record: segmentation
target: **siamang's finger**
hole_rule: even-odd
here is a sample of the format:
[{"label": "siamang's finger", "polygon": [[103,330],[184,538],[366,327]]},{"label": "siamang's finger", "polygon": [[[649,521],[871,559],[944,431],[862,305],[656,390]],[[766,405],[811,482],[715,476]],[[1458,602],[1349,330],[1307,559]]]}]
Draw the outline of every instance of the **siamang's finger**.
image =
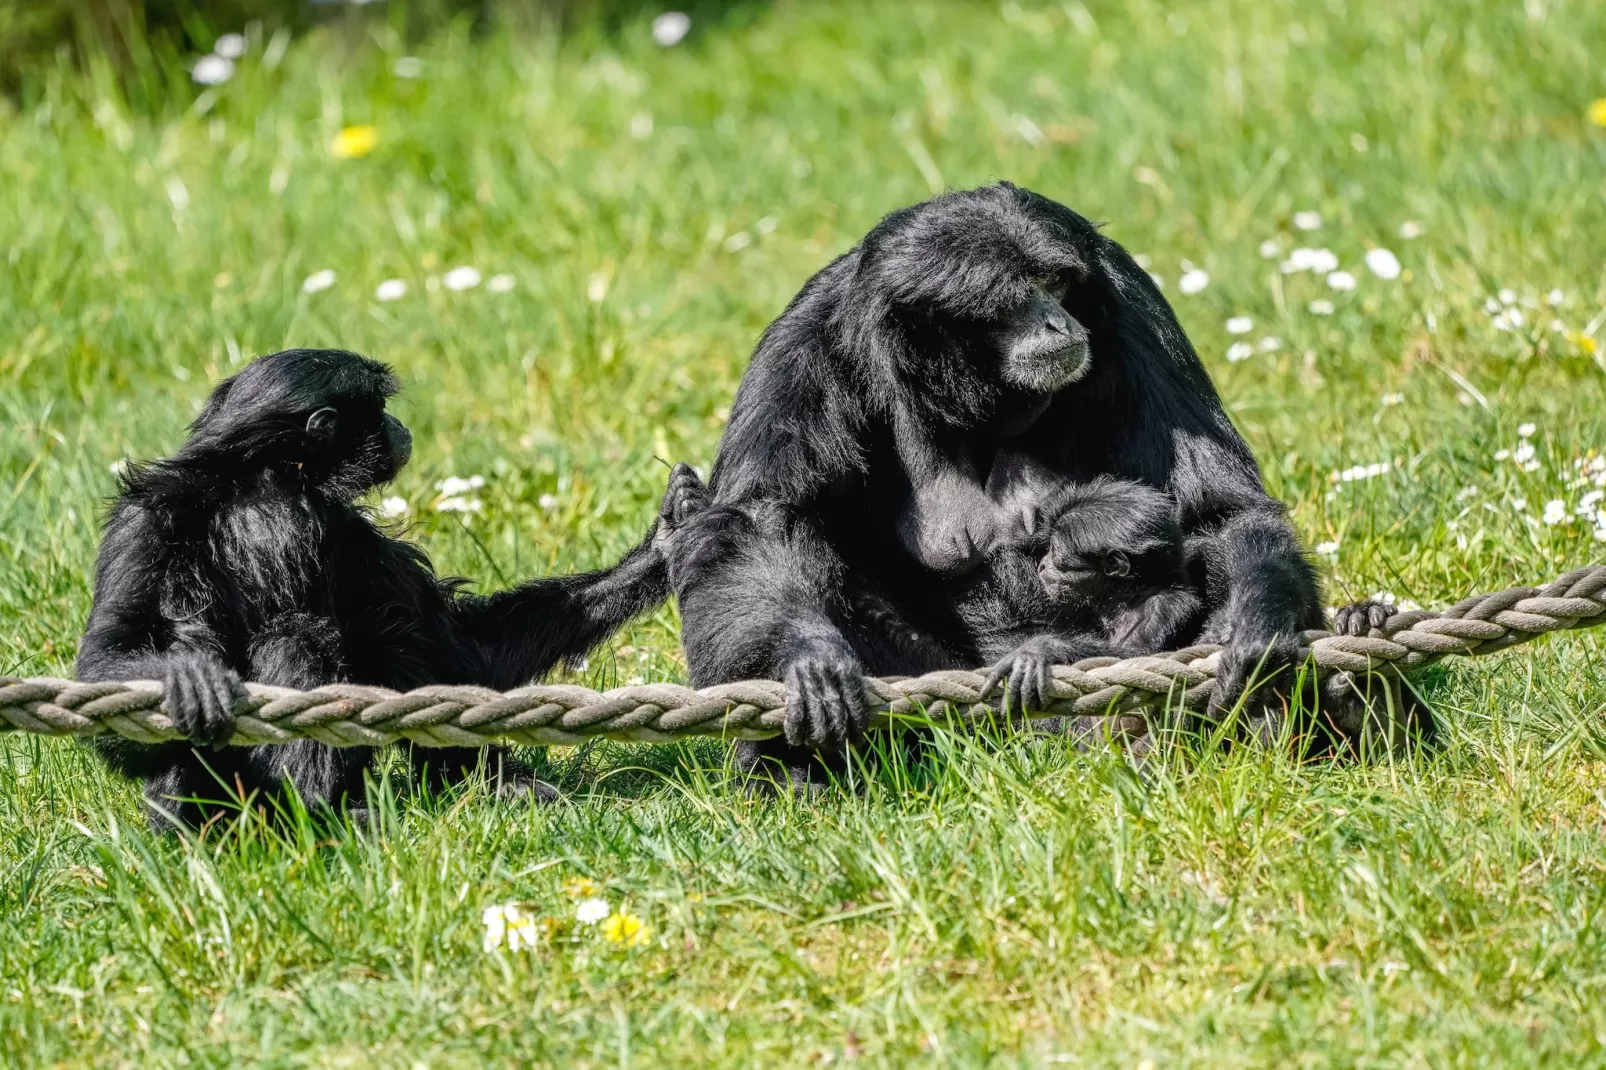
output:
[{"label": "siamang's finger", "polygon": [[188,737],[194,738],[199,726],[199,704],[190,674],[184,667],[175,667],[168,672],[165,682],[165,703],[169,717],[178,729]]},{"label": "siamang's finger", "polygon": [[199,721],[195,737],[200,742],[214,745],[231,733],[231,705],[226,681],[222,673],[199,667],[195,672],[193,681],[199,707]]},{"label": "siamang's finger", "polygon": [[828,672],[821,666],[812,666],[808,669],[809,685],[811,696],[810,737],[807,742],[809,746],[819,748],[828,746],[833,742],[835,725],[838,715],[836,706],[837,698]]},{"label": "siamang's finger", "polygon": [[1029,658],[1017,657],[1012,665],[1004,706],[1004,714],[1008,716],[1024,712],[1023,693],[1029,670]]},{"label": "siamang's finger", "polygon": [[839,676],[846,705],[847,721],[846,725],[848,739],[855,742],[862,738],[868,726],[869,716],[869,708],[864,681],[858,672],[841,672]]},{"label": "siamang's finger", "polygon": [[1050,688],[1052,680],[1052,661],[1045,658],[1037,661],[1035,666],[1036,670],[1034,683],[1035,687],[1032,708],[1035,712],[1042,712],[1046,710],[1050,701]]},{"label": "siamang's finger", "polygon": [[786,673],[787,708],[784,723],[784,735],[788,744],[801,747],[809,730],[808,721],[811,715],[806,677],[801,669],[794,667]]},{"label": "siamang's finger", "polygon": [[829,688],[818,667],[812,665],[805,668],[805,675],[809,697],[808,718],[808,729],[805,741],[806,745],[812,747],[820,747],[828,735],[830,719],[829,701]]},{"label": "siamang's finger", "polygon": [[986,702],[998,687],[1000,682],[1012,667],[1012,661],[1006,660],[993,666],[983,683],[978,695],[979,699]]},{"label": "siamang's finger", "polygon": [[1369,608],[1369,623],[1372,628],[1381,628],[1396,612],[1395,607],[1379,602],[1373,602]]},{"label": "siamang's finger", "polygon": [[836,747],[845,742],[848,734],[849,711],[846,689],[839,675],[829,670],[823,670],[825,730],[821,736],[820,746]]}]

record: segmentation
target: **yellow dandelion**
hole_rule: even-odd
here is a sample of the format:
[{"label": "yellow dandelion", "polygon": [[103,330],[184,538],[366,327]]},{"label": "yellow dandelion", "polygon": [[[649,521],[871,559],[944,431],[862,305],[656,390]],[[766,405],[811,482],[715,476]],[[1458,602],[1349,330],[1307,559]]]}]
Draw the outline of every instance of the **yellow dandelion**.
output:
[{"label": "yellow dandelion", "polygon": [[563,885],[564,892],[572,899],[586,898],[595,896],[599,890],[597,883],[589,878],[575,877],[566,880]]},{"label": "yellow dandelion", "polygon": [[344,127],[333,139],[329,148],[330,154],[337,159],[359,158],[365,156],[375,148],[379,141],[379,131],[370,124]]},{"label": "yellow dandelion", "polygon": [[628,913],[621,912],[610,915],[604,922],[602,931],[605,938],[611,942],[621,944],[626,947],[635,947],[645,942],[649,935],[650,931],[639,917]]},{"label": "yellow dandelion", "polygon": [[1588,109],[1589,120],[1597,126],[1606,127],[1606,96],[1593,101]]},{"label": "yellow dandelion", "polygon": [[1585,355],[1592,356],[1597,352],[1598,344],[1595,338],[1589,335],[1580,334],[1575,338],[1575,343],[1580,351]]}]

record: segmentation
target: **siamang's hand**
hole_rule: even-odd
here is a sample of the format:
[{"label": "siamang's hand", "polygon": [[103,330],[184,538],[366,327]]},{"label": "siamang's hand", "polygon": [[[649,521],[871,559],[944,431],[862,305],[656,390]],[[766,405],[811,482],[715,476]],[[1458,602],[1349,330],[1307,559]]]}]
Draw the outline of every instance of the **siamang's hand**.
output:
[{"label": "siamang's hand", "polygon": [[164,708],[178,729],[195,744],[210,745],[222,743],[232,736],[235,720],[232,710],[235,699],[243,695],[244,690],[238,675],[207,655],[183,651],[169,656],[164,681]]},{"label": "siamang's hand", "polygon": [[787,707],[784,732],[787,742],[792,745],[824,750],[835,750],[862,737],[868,721],[863,668],[846,642],[812,638],[786,654],[783,677],[787,693]]},{"label": "siamang's hand", "polygon": [[1052,669],[1061,653],[1050,637],[1036,637],[1023,643],[993,667],[982,687],[980,697],[985,700],[997,689],[1000,683],[1004,684],[1002,711],[1005,716],[1033,711],[1043,712],[1051,701]]},{"label": "siamang's hand", "polygon": [[1381,628],[1397,611],[1396,607],[1374,600],[1362,600],[1340,608],[1335,613],[1333,631],[1336,635],[1365,636],[1371,628]]},{"label": "siamang's hand", "polygon": [[[1267,644],[1233,643],[1221,652],[1216,673],[1216,683],[1210,711],[1214,720],[1221,721],[1244,699],[1239,734],[1265,744],[1274,740],[1281,725],[1300,662],[1300,652],[1296,639],[1279,637]],[[1245,693],[1252,685],[1252,689],[1245,700]]]},{"label": "siamang's hand", "polygon": [[708,506],[711,500],[707,487],[692,466],[679,462],[672,469],[667,488],[660,505],[658,519],[653,538],[653,547],[661,554],[666,551],[674,535],[688,519]]}]

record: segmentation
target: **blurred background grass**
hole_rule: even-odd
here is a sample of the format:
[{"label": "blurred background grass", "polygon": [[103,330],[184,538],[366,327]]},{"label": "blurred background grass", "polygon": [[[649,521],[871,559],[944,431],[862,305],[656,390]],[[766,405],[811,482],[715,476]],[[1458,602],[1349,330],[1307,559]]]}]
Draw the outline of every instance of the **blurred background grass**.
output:
[{"label": "blurred background grass", "polygon": [[[1599,560],[1593,459],[1606,440],[1600,345],[1606,223],[1606,11],[1583,1],[1124,2],[698,5],[683,41],[657,44],[648,5],[13,5],[0,21],[0,672],[67,673],[87,607],[98,520],[118,459],[171,452],[211,383],[253,355],[291,345],[342,345],[393,362],[408,386],[398,409],[419,435],[413,465],[391,491],[439,566],[488,584],[607,563],[646,530],[670,460],[707,464],[752,342],[800,284],[889,210],[941,189],[1007,178],[1072,205],[1148,260],[1329,579],[1331,602],[1381,591],[1429,605]],[[1143,769],[1054,747],[959,748],[816,808],[751,806],[719,785],[719,747],[603,747],[553,756],[573,805],[525,814],[483,797],[409,801],[373,836],[245,829],[191,846],[150,839],[137,827],[135,795],[64,742],[0,743],[0,1037],[20,1063],[639,1061],[1104,1061],[1474,1063],[1600,1058],[1603,673],[1598,638],[1582,635],[1435,674],[1426,687],[1453,729],[1443,750],[1382,767],[1300,767],[1246,753]],[[520,899],[545,918],[573,917],[561,880],[580,875],[644,916],[654,936],[628,955],[573,925],[538,951],[497,959],[478,948],[480,907]],[[583,673],[593,683],[682,677],[673,606],[623,632]],[[1356,284],[1280,267],[1298,247],[1327,250]],[[440,481],[479,474],[478,513],[441,511]],[[244,35],[225,81],[196,82],[224,34]],[[1377,247],[1396,254],[1400,277],[1380,278],[1363,259]]]}]

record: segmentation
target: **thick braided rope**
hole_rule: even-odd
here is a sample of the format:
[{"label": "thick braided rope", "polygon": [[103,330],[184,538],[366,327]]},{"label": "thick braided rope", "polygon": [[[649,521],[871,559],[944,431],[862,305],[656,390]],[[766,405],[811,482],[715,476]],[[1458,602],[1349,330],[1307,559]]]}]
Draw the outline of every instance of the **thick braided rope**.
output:
[{"label": "thick braided rope", "polygon": [[[598,737],[641,742],[666,742],[693,735],[758,740],[781,734],[785,716],[785,687],[776,681],[752,680],[696,690],[668,683],[629,686],[601,692],[573,685],[535,685],[504,693],[471,686],[432,686],[405,693],[341,683],[305,692],[251,683],[235,706],[234,745],[281,743],[306,736],[335,746],[379,745],[405,739],[427,746],[476,746],[493,739],[528,744],[576,744]],[[1569,572],[1542,588],[1518,587],[1467,599],[1445,610],[1400,612],[1364,637],[1341,636],[1320,630],[1302,633],[1302,649],[1323,670],[1360,674],[1409,672],[1449,655],[1473,656],[1493,653],[1555,631],[1606,624],[1606,565]],[[1135,736],[1144,733],[1143,708],[1208,709],[1221,647],[1204,644],[1165,654],[1124,659],[1096,658],[1054,668],[1050,704],[1030,716],[1112,717],[1111,729]],[[75,737],[110,732],[145,744],[183,738],[163,711],[161,684],[148,681],[93,683],[0,676],[0,730]],[[866,679],[873,728],[910,715],[980,721],[995,716],[995,708],[980,699],[986,671],[939,671],[916,678]]]}]

